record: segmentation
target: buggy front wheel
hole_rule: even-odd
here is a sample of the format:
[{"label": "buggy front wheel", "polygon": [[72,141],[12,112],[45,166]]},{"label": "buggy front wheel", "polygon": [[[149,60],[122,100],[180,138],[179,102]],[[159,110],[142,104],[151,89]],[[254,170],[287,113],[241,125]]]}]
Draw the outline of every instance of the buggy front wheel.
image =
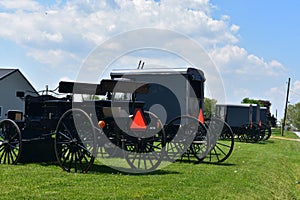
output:
[{"label": "buggy front wheel", "polygon": [[21,133],[19,128],[15,122],[9,119],[5,119],[0,122],[0,164],[15,164],[18,162],[21,152],[22,148]]},{"label": "buggy front wheel", "polygon": [[234,135],[229,125],[224,121],[218,118],[213,117],[210,121],[209,121],[207,125],[210,133],[216,137],[216,140],[213,142],[214,146],[203,160],[204,162],[215,163],[220,163],[225,161],[231,154],[233,150],[234,146]]},{"label": "buggy front wheel", "polygon": [[95,150],[95,130],[92,122],[90,118],[87,113],[80,109],[70,109],[63,114],[59,121],[56,129],[55,142],[55,151],[58,162],[62,169],[68,172],[87,172],[93,163],[95,158],[94,155],[96,155]]},{"label": "buggy front wheel", "polygon": [[125,158],[130,167],[130,172],[135,173],[143,173],[150,172],[156,170],[159,166],[165,154],[165,132],[162,124],[159,118],[154,114],[148,111],[144,111],[144,117],[146,125],[145,130],[141,131],[130,131],[129,134],[125,134],[122,140],[122,147],[125,151]]}]

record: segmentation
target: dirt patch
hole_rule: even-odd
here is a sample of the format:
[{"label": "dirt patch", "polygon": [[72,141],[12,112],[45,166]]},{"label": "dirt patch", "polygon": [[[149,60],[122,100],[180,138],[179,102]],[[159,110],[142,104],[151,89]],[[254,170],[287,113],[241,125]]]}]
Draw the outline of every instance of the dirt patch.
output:
[{"label": "dirt patch", "polygon": [[298,139],[288,138],[277,136],[271,136],[271,138],[275,139],[279,139],[291,141],[296,141],[300,142],[300,138]]}]

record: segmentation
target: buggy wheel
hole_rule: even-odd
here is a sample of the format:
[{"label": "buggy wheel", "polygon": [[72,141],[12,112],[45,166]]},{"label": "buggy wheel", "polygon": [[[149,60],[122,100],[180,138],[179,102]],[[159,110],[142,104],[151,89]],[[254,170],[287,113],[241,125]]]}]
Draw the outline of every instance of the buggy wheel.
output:
[{"label": "buggy wheel", "polygon": [[133,131],[128,135],[124,136],[124,139],[122,139],[122,147],[125,151],[125,157],[127,162],[131,168],[131,172],[136,173],[142,173],[149,172],[153,171],[158,168],[165,154],[165,132],[162,124],[158,117],[154,114],[145,110],[144,112],[145,121],[147,126],[145,130],[141,132],[137,132]]},{"label": "buggy wheel", "polygon": [[0,122],[0,164],[15,164],[18,162],[21,152],[22,148],[21,133],[19,128],[15,122],[9,119],[5,119]]},{"label": "buggy wheel", "polygon": [[214,146],[203,160],[204,162],[215,163],[220,163],[225,161],[231,154],[233,150],[234,146],[234,135],[230,127],[227,123],[222,120],[218,118],[212,118],[208,125],[209,132],[213,135],[217,136],[217,139]]},{"label": "buggy wheel", "polygon": [[[166,151],[167,159],[172,162],[180,158],[185,154],[189,157],[191,152],[194,152],[188,147],[194,146],[195,149],[197,149],[199,154],[204,151],[205,152],[207,147],[207,143],[206,130],[199,120],[191,116],[180,116],[175,118],[171,120],[165,128],[166,135],[167,139],[166,146]],[[201,138],[201,136],[206,135]],[[198,142],[198,144],[195,143]]]},{"label": "buggy wheel", "polygon": [[245,138],[246,142],[250,142],[255,143],[259,141],[260,139],[260,133],[261,135],[260,126],[259,128],[258,124],[254,123],[252,125],[250,124],[246,125],[245,128],[245,134],[246,132]]},{"label": "buggy wheel", "polygon": [[206,127],[202,123],[198,121],[198,126],[195,138],[190,147],[192,152],[196,158],[200,161],[202,161],[210,151],[215,145],[215,143],[216,139],[214,137]]},{"label": "buggy wheel", "polygon": [[63,114],[59,121],[56,129],[55,142],[55,151],[58,162],[62,169],[68,172],[87,172],[93,163],[95,158],[94,155],[96,155],[95,140],[95,132],[93,124],[90,118],[87,113],[80,109],[70,109]]},{"label": "buggy wheel", "polygon": [[263,140],[268,140],[271,136],[272,133],[271,128],[269,125],[263,124],[261,125],[264,126],[265,132]]}]

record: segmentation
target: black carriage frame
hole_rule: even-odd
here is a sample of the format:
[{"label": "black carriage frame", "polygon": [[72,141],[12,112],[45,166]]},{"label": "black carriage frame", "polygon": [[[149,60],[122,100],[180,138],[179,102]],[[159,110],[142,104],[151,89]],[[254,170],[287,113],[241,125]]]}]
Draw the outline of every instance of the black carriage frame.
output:
[{"label": "black carriage frame", "polygon": [[[109,100],[96,100],[73,103],[71,94],[61,99],[48,94],[35,97],[28,94],[25,98],[25,108],[24,121],[20,116],[21,112],[15,111],[8,113],[9,118],[0,121],[0,162],[6,164],[15,164],[19,162],[37,162],[58,161],[59,165],[66,171],[85,172],[89,170],[97,156],[125,157],[133,172],[146,172],[155,170],[164,159],[171,161],[175,160],[184,153],[188,155],[193,154],[199,161],[216,162],[223,162],[229,157],[233,150],[234,140],[233,132],[227,123],[218,118],[213,118],[205,122],[200,122],[198,117],[185,113],[174,117],[166,123],[162,123],[156,113],[150,112],[145,105],[148,99],[139,99],[138,96],[147,94],[156,83],[146,82],[141,82],[137,80],[115,80],[117,72],[112,72],[112,79],[102,80],[100,84],[94,84],[71,82],[59,82],[59,93],[63,93],[99,95],[105,95]],[[192,68],[180,70],[180,75],[184,76],[187,82],[199,80],[201,87],[196,89],[196,96],[200,97],[199,106],[203,110],[204,86],[205,77],[202,71]],[[146,130],[142,130],[143,134],[150,132],[149,137],[140,136],[139,130],[130,130],[129,125],[133,123],[135,115],[138,111],[144,120]],[[127,106],[127,114],[120,120],[124,127],[129,127],[126,131],[122,130],[111,115],[107,115],[107,112],[111,113],[114,107],[119,109]],[[131,101],[121,101],[117,102],[111,99],[117,85],[122,85],[116,89],[121,92],[131,92]],[[151,75],[161,74],[162,71],[154,70]],[[175,136],[177,132],[182,133],[180,138]],[[189,99],[189,94],[184,93],[185,97]],[[127,135],[127,131],[134,132]],[[169,75],[164,72],[164,76]],[[188,137],[191,141],[187,142]],[[168,99],[172,101],[176,99]]]}]

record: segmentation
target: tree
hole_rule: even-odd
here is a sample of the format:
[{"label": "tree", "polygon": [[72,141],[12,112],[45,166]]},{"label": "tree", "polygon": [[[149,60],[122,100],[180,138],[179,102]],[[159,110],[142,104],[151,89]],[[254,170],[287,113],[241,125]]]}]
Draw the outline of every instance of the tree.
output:
[{"label": "tree", "polygon": [[260,101],[262,100],[251,99],[247,97],[243,99],[241,103],[244,104],[256,104],[262,107],[264,106],[262,102]]},{"label": "tree", "polygon": [[294,105],[288,105],[287,116],[286,121],[286,125],[289,127],[294,127],[298,129],[300,129],[300,102]]},{"label": "tree", "polygon": [[207,98],[205,96],[204,101],[204,114],[206,118],[212,118],[210,117],[214,114],[217,101],[218,100],[214,99]]}]

